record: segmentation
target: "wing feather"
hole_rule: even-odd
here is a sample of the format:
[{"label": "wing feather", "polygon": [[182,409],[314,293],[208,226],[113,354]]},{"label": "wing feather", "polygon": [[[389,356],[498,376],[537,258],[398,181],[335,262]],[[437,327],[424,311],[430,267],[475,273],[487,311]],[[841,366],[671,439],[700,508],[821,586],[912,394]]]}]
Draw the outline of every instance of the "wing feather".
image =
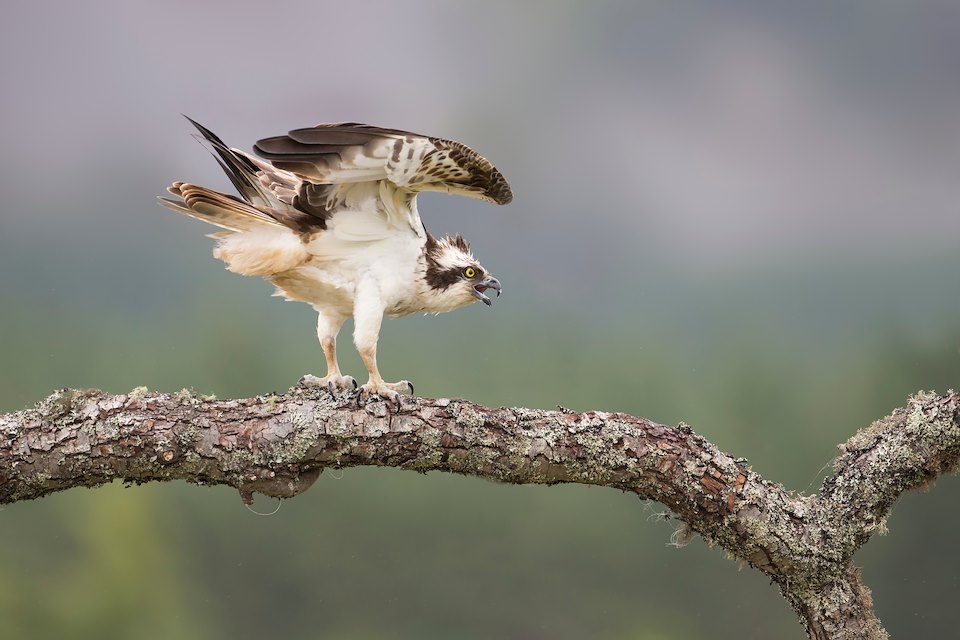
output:
[{"label": "wing feather", "polygon": [[462,143],[403,131],[355,123],[337,123],[290,131],[287,135],[262,139],[255,144],[254,151],[278,169],[293,173],[307,183],[326,185],[386,180],[401,188],[414,193],[422,191],[443,191],[503,204],[512,201],[512,192],[503,175],[485,158]]}]

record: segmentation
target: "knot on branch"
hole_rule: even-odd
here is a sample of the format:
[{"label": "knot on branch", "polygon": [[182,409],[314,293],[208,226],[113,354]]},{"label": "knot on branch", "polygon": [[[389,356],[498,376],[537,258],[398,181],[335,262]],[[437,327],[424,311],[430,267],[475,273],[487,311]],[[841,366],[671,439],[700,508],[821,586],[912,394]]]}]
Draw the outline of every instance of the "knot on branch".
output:
[{"label": "knot on branch", "polygon": [[271,470],[265,470],[259,474],[251,473],[245,476],[240,484],[239,489],[242,501],[248,506],[252,506],[255,492],[269,497],[282,498],[291,498],[309,489],[320,476],[322,469],[316,468],[292,475],[284,473],[279,474]]}]

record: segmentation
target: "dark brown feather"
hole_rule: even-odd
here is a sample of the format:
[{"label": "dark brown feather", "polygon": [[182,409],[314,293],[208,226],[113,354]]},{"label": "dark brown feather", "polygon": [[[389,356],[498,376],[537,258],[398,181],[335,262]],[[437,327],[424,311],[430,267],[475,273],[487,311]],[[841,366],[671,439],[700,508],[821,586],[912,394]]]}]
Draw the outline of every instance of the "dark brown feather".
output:
[{"label": "dark brown feather", "polygon": [[231,181],[237,190],[248,202],[252,202],[253,198],[259,195],[259,191],[255,185],[258,168],[248,159],[235,153],[227,147],[223,141],[211,131],[188,116],[183,116],[194,125],[217,154],[217,160],[224,172]]},{"label": "dark brown feather", "polygon": [[320,124],[314,127],[297,129],[289,132],[289,137],[304,144],[344,144],[349,145],[364,144],[372,138],[385,137],[397,137],[426,138],[426,136],[396,129],[392,129],[357,123],[333,123],[329,124]]},{"label": "dark brown feather", "polygon": [[312,158],[326,154],[336,154],[342,151],[344,146],[350,146],[346,144],[339,144],[328,141],[322,144],[309,144],[298,141],[285,136],[280,136],[259,140],[254,146],[254,151],[260,156],[270,160],[277,159]]},{"label": "dark brown feather", "polygon": [[[330,216],[332,189],[328,186],[303,182],[292,204],[299,211],[289,211],[261,206],[255,202],[260,194],[259,175],[260,169],[247,158],[229,149],[222,140],[207,128],[190,118],[185,116],[200,132],[216,153],[221,167],[242,196],[242,200],[230,195],[204,189],[192,191],[185,195],[180,192],[181,183],[175,184],[171,192],[183,198],[182,206],[192,210],[197,206],[204,203],[216,206],[216,196],[251,205],[264,219],[272,219],[304,235],[326,229],[326,222]],[[168,203],[177,206],[181,205],[175,201],[167,199]],[[283,138],[277,138],[288,143],[293,142]]]},{"label": "dark brown feather", "polygon": [[337,185],[326,185],[316,184],[304,181],[302,182],[297,194],[294,198],[292,204],[296,208],[320,220],[320,227],[326,229],[326,220],[331,217],[330,211],[334,207]]},{"label": "dark brown feather", "polygon": [[484,157],[465,145],[459,142],[441,138],[430,138],[431,142],[440,150],[447,151],[450,157],[466,174],[463,179],[457,181],[458,184],[478,189],[488,196],[496,203],[502,205],[512,201],[512,190],[503,175]]}]

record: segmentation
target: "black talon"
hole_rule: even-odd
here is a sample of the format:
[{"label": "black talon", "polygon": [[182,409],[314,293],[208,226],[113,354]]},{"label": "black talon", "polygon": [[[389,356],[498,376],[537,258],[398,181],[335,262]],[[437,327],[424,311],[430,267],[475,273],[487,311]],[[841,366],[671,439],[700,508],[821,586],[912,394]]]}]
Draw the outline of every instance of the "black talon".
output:
[{"label": "black talon", "polygon": [[396,404],[396,407],[398,412],[402,409],[401,394],[398,392],[394,392],[394,397],[393,399]]},{"label": "black talon", "polygon": [[353,386],[354,391],[355,390],[359,387],[358,386],[357,380],[351,377],[351,381]]},{"label": "black talon", "polygon": [[331,394],[335,394],[335,390],[333,380],[329,380],[331,381],[328,381],[328,390]]},{"label": "black talon", "polygon": [[409,387],[410,391],[410,394],[413,395],[415,394],[414,390],[414,386],[411,381],[410,383],[409,380],[407,383]]}]

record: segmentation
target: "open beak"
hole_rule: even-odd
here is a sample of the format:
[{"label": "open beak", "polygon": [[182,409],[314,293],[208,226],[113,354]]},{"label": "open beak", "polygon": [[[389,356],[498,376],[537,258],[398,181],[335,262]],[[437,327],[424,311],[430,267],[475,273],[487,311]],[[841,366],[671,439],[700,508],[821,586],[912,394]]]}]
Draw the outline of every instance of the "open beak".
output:
[{"label": "open beak", "polygon": [[474,296],[488,306],[492,304],[492,300],[485,293],[488,289],[492,289],[496,291],[498,297],[500,296],[501,290],[501,284],[496,278],[489,276],[484,279],[473,286]]}]

